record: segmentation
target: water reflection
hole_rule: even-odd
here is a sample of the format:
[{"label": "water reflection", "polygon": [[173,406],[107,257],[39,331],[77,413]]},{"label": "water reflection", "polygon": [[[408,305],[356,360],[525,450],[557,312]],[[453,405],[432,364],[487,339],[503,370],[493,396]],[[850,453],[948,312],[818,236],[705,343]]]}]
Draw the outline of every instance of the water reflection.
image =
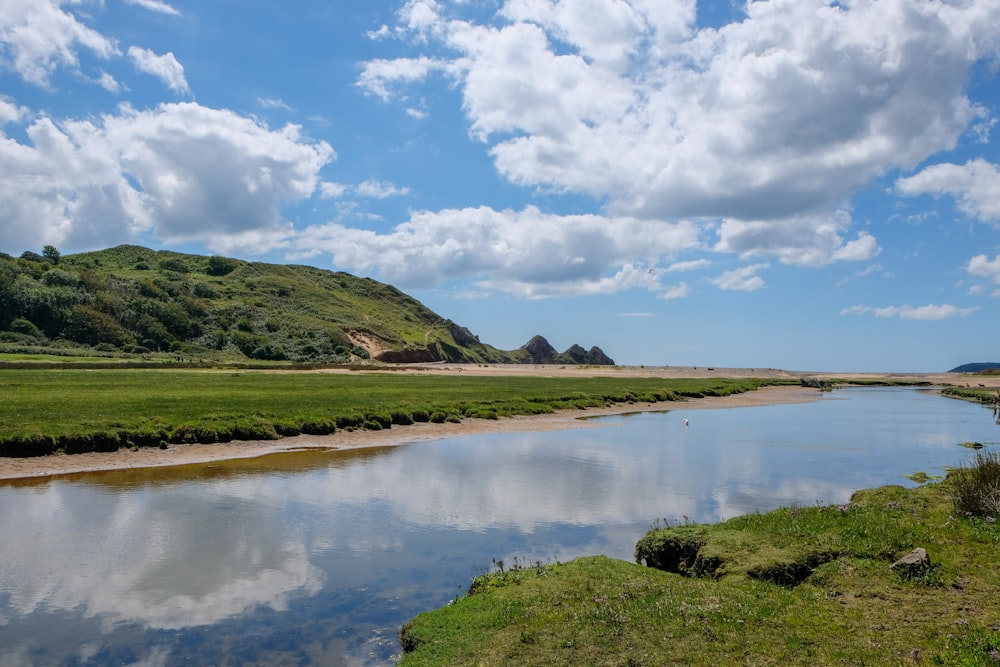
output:
[{"label": "water reflection", "polygon": [[844,502],[858,488],[906,481],[901,475],[919,470],[935,472],[964,458],[958,442],[997,439],[988,409],[915,391],[870,389],[838,392],[814,404],[634,415],[603,420],[607,427],[550,433],[481,435],[379,450],[303,453],[208,465],[74,476],[41,484],[0,486],[0,520],[9,538],[0,543],[0,665],[207,664],[244,661],[271,664],[383,664],[393,659],[397,626],[420,611],[443,604],[494,558],[551,561],[598,553],[629,559],[635,542],[655,519],[711,521],[789,503]]}]

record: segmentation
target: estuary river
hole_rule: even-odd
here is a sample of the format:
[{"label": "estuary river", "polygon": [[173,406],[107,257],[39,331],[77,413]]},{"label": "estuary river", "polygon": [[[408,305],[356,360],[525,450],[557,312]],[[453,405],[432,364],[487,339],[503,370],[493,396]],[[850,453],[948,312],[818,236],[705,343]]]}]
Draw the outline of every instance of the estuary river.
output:
[{"label": "estuary river", "polygon": [[913,485],[904,475],[920,471],[934,475],[972,458],[963,441],[997,446],[1000,432],[990,409],[916,389],[856,388],[832,391],[815,403],[638,414],[601,418],[605,427],[540,433],[501,433],[460,437],[381,449],[281,454],[254,460],[69,476],[42,481],[0,482],[0,667],[27,665],[383,665],[399,658],[399,626],[417,613],[448,603],[495,560],[550,563],[598,553],[631,560],[634,544],[656,520],[709,522],[785,504],[844,503],[856,489],[889,484]]}]

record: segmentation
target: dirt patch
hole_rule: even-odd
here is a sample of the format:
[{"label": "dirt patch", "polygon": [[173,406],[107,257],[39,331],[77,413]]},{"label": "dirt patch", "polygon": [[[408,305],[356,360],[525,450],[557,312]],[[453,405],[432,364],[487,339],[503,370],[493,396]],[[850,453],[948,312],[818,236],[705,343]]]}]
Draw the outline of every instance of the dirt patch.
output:
[{"label": "dirt patch", "polygon": [[353,344],[366,350],[369,354],[371,358],[375,358],[382,353],[389,349],[384,347],[374,338],[366,334],[356,331],[347,331],[346,333]]}]

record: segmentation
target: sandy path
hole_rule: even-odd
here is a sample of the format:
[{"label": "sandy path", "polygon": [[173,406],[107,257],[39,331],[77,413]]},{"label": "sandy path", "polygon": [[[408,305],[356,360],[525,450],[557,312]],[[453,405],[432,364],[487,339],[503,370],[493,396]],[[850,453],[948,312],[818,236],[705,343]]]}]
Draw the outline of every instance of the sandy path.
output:
[{"label": "sandy path", "polygon": [[[752,406],[805,402],[820,399],[821,391],[797,386],[778,386],[726,397],[697,399],[676,403],[640,403],[600,409],[562,411],[557,414],[506,418],[498,420],[468,419],[458,424],[421,423],[379,431],[338,432],[327,436],[302,435],[275,441],[238,441],[214,444],[174,445],[165,450],[144,448],[134,452],[123,448],[116,452],[48,456],[32,458],[0,458],[0,479],[14,479],[106,470],[155,467],[257,457],[273,453],[315,448],[336,449],[388,446],[488,432],[537,432],[561,429],[599,427],[602,423],[583,418],[648,410],[682,410]],[[395,369],[386,372],[491,375],[666,377],[791,378],[816,376],[845,378],[926,380],[938,384],[975,385],[981,382],[995,388],[1000,387],[1000,378],[973,378],[952,374],[922,375],[793,372],[770,369],[683,368],[649,368],[536,366],[426,365]]]}]

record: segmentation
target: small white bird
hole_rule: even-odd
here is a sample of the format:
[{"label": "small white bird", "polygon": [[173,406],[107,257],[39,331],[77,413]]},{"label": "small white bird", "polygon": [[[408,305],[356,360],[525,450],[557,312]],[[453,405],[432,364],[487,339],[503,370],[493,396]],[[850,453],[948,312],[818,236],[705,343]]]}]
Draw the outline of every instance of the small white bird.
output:
[{"label": "small white bird", "polygon": [[687,428],[689,425],[689,420],[685,418],[684,423],[685,428]]}]

